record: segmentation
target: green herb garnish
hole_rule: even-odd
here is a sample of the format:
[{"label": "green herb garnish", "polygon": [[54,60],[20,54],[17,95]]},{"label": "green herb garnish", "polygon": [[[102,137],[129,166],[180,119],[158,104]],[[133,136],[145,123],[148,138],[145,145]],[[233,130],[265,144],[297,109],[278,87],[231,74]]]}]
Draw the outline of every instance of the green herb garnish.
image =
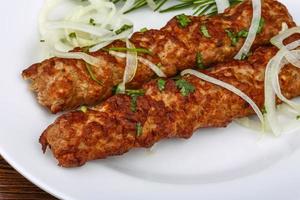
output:
[{"label": "green herb garnish", "polygon": [[237,33],[235,33],[229,30],[225,30],[225,31],[230,39],[231,39],[231,44],[232,46],[236,46],[240,38],[246,38],[248,35],[248,31],[244,30],[242,30]]},{"label": "green herb garnish", "polygon": [[259,26],[257,32],[258,34],[261,33],[265,25],[265,19],[263,18],[261,18],[259,24]]},{"label": "green herb garnish", "polygon": [[238,32],[237,37],[240,38],[246,38],[248,35],[248,31],[246,30],[242,30]]},{"label": "green herb garnish", "polygon": [[201,53],[199,52],[197,52],[196,55],[196,66],[200,69],[206,69],[207,68],[203,63],[203,58]]},{"label": "green herb garnish", "polygon": [[[194,11],[193,15],[212,15],[217,14],[217,8],[215,0],[182,0],[181,3],[175,4],[175,5],[165,9],[159,11],[162,12],[167,12],[179,10],[189,8],[191,8],[196,11]],[[244,0],[230,0],[230,4],[231,6],[241,2]]]},{"label": "green herb garnish", "polygon": [[144,48],[134,48],[118,47],[112,47],[108,49],[104,49],[102,50],[111,51],[124,51],[135,52],[140,53],[151,54],[153,53],[149,50]]},{"label": "green herb garnish", "polygon": [[158,79],[157,82],[158,89],[161,91],[163,91],[165,88],[166,81],[163,79]]},{"label": "green herb garnish", "polygon": [[230,39],[231,39],[231,44],[232,46],[236,46],[236,45],[238,41],[238,39],[235,33],[234,33],[229,30],[225,30],[225,31]]},{"label": "green herb garnish", "polygon": [[136,125],[136,134],[138,137],[142,135],[143,128],[141,123],[139,121]]},{"label": "green herb garnish", "polygon": [[244,60],[248,58],[248,55],[244,53],[242,53],[241,60]]},{"label": "green herb garnish", "polygon": [[300,115],[296,116],[296,119],[299,120],[300,120]]},{"label": "green herb garnish", "polygon": [[267,114],[267,111],[265,106],[263,106],[263,109],[262,107],[261,111],[263,115]]},{"label": "green herb garnish", "polygon": [[140,32],[142,32],[142,33],[147,31],[149,30],[145,27],[141,29],[140,28]]},{"label": "green herb garnish", "polygon": [[112,88],[112,92],[115,96],[115,94],[120,94],[121,93],[121,89],[120,85],[122,84],[119,84],[115,86]]},{"label": "green herb garnish", "polygon": [[248,54],[243,53],[241,57],[241,60],[244,60],[249,58],[249,55],[250,57],[253,53],[251,51],[249,52],[248,53]]},{"label": "green herb garnish", "polygon": [[94,26],[96,25],[95,20],[92,18],[90,18],[89,23],[90,24]]},{"label": "green herb garnish", "polygon": [[176,18],[180,26],[180,27],[184,28],[184,27],[188,26],[191,21],[188,16],[187,16],[184,14],[179,14],[181,15],[177,15]]},{"label": "green herb garnish", "polygon": [[86,68],[92,80],[93,80],[99,84],[99,85],[103,85],[103,83],[96,78],[95,74],[94,74],[92,69],[92,65],[91,65],[87,63],[86,64]]},{"label": "green herb garnish", "polygon": [[131,103],[130,107],[132,112],[136,112],[137,110],[137,99],[139,96],[143,96],[145,93],[145,91],[143,90],[126,90],[126,94],[130,96],[131,98]]},{"label": "green herb garnish", "polygon": [[135,90],[127,89],[126,92],[126,94],[131,96],[134,95],[139,96],[143,96],[145,94],[145,90],[139,89],[140,90]]},{"label": "green herb garnish", "polygon": [[121,28],[115,31],[115,34],[119,35],[120,34],[125,31],[132,28],[134,26],[132,25],[124,24]]},{"label": "green herb garnish", "polygon": [[69,37],[72,38],[77,38],[77,36],[75,32],[73,32],[69,34]]},{"label": "green herb garnish", "polygon": [[[176,11],[189,8],[193,9],[194,11],[193,15],[212,15],[217,13],[217,8],[215,0],[184,0],[176,1],[179,3],[175,3],[175,5],[169,7],[161,8],[168,2],[174,2],[170,0],[154,0],[157,6],[154,10],[155,11],[159,10],[159,12],[167,12]],[[139,9],[148,5],[146,0],[135,0],[131,8],[130,8],[126,11],[123,13],[128,13]],[[231,6],[241,2],[244,0],[231,0],[229,1]],[[124,2],[121,0],[112,0],[113,3]]]},{"label": "green herb garnish", "polygon": [[137,110],[137,100],[138,96],[134,95],[132,95],[131,98],[131,103],[130,108],[132,112],[136,112]]},{"label": "green herb garnish", "polygon": [[185,80],[184,79],[180,79],[175,82],[178,89],[180,89],[181,95],[183,96],[187,96],[191,93],[195,91],[195,87],[191,84]]},{"label": "green herb garnish", "polygon": [[45,40],[41,39],[43,40],[40,40],[41,43],[45,42]]},{"label": "green herb garnish", "polygon": [[204,37],[210,38],[211,37],[207,28],[206,25],[201,25],[200,28],[200,30]]}]

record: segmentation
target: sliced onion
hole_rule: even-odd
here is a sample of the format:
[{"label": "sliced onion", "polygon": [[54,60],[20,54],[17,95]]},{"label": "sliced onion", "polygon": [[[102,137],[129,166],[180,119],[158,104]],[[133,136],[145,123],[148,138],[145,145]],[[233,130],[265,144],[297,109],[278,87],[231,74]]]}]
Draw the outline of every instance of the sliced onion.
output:
[{"label": "sliced onion", "polygon": [[[235,119],[234,121],[238,124],[244,127],[257,131],[261,131],[261,123],[258,121],[253,120],[249,117],[242,117],[244,118]],[[266,127],[264,127],[264,130],[266,130]]]},{"label": "sliced onion", "polygon": [[229,7],[230,7],[230,4],[228,0],[215,0],[217,7],[218,13],[221,14],[219,13],[224,13],[225,10]]},{"label": "sliced onion", "polygon": [[[297,111],[300,115],[300,104],[295,103],[292,101],[287,99],[282,93],[280,88],[279,73],[286,63],[282,61],[285,55],[286,57],[286,53],[285,49],[283,49],[279,51],[277,55],[276,60],[274,63],[274,65],[270,73],[271,73],[272,79],[272,85],[275,92],[279,99],[287,104]],[[296,52],[300,53],[300,50],[295,50],[291,52],[292,56]],[[295,54],[295,58],[296,58],[300,59],[299,53],[297,58]]]},{"label": "sliced onion", "polygon": [[284,103],[282,104],[277,106],[277,111],[281,113],[290,117],[295,118],[300,114],[297,112],[288,105]]},{"label": "sliced onion", "polygon": [[282,24],[282,28],[280,32],[278,33],[280,34],[287,30],[288,28],[289,30],[289,28],[286,22],[283,22]]},{"label": "sliced onion", "polygon": [[[279,116],[284,116],[288,118],[284,119],[290,121],[293,120],[297,120],[298,113],[288,105],[284,103],[277,106],[276,115]],[[236,123],[244,127],[251,129],[251,130],[260,131],[261,126],[259,121],[250,118],[252,117],[245,117],[243,118],[242,118],[234,120]],[[281,124],[282,133],[283,132],[291,130],[291,128],[294,128],[291,125],[292,122],[290,123],[285,122],[285,124]],[[269,123],[265,123],[265,128],[264,130],[269,132],[271,130],[268,124]]]},{"label": "sliced onion", "polygon": [[294,66],[298,68],[300,68],[300,61],[299,59],[300,55],[300,51],[298,50],[293,50],[292,52],[290,51],[286,51],[286,55],[285,56],[286,60]]},{"label": "sliced onion", "polygon": [[109,54],[116,57],[122,58],[126,58],[126,54],[121,52],[113,51],[109,51]]},{"label": "sliced onion", "polygon": [[238,53],[234,58],[239,60],[242,59],[243,55],[248,55],[249,51],[250,51],[251,47],[255,40],[257,32],[258,31],[261,18],[261,0],[252,0],[253,14],[252,20],[250,28],[248,32],[248,35],[242,47]]},{"label": "sliced onion", "polygon": [[50,52],[51,53],[55,56],[57,57],[71,59],[81,59],[85,61],[87,63],[94,66],[98,66],[100,62],[100,60],[96,57],[94,57],[82,52],[70,52],[64,53],[66,52],[57,51],[53,49],[51,49]]},{"label": "sliced onion", "polygon": [[232,85],[209,76],[205,74],[195,70],[189,69],[182,71],[181,74],[183,76],[187,74],[190,74],[195,76],[210,83],[217,85],[230,91],[234,93],[246,101],[251,106],[261,122],[262,127],[264,128],[264,117],[262,113],[259,108],[252,99],[243,92]]},{"label": "sliced onion", "polygon": [[[50,20],[49,16],[59,3],[68,2],[63,0],[46,0],[39,17],[39,26],[42,39],[45,40],[48,47],[56,56],[63,55],[63,56],[72,58],[72,55],[76,55],[74,58],[79,56],[76,54],[72,53],[67,56],[65,53],[77,47],[93,46],[91,49],[92,52],[97,51],[117,39],[126,39],[132,33],[133,29],[131,28],[119,34],[114,33],[125,24],[132,25],[132,23],[125,18],[121,12],[117,10],[114,4],[108,0],[89,0],[84,4],[79,1],[75,1],[75,7],[71,11],[67,11],[62,19],[56,20]],[[124,4],[125,9],[132,4],[134,0],[129,0]],[[75,33],[76,37],[70,37],[70,33]],[[84,58],[88,57],[86,54]]]},{"label": "sliced onion", "polygon": [[50,22],[46,23],[46,28],[49,29],[70,29],[80,31],[91,34],[95,36],[103,36],[107,34],[112,33],[108,30],[100,27],[97,27],[82,23],[65,21],[56,21],[54,22]]},{"label": "sliced onion", "polygon": [[131,35],[132,30],[127,30],[129,31],[124,31],[124,32],[118,35],[115,35],[113,36],[100,38],[99,43],[93,47],[89,48],[90,52],[94,52],[97,51],[102,48],[113,42],[114,40],[123,39],[127,38],[130,33]]},{"label": "sliced onion", "polygon": [[[287,63],[282,59],[284,59],[288,52],[284,46],[272,59],[268,64],[266,71],[265,78],[265,106],[267,111],[266,118],[268,122],[270,127],[275,135],[277,135],[277,136],[281,134],[282,130],[281,126],[279,124],[278,118],[276,114],[276,95],[282,101],[292,108],[295,112],[300,113],[300,105],[286,98],[282,93],[280,87],[279,75],[280,71],[284,66]],[[292,54],[295,58],[300,59],[300,50],[294,50],[288,54]]]},{"label": "sliced onion", "polygon": [[[138,61],[139,61],[150,68],[158,77],[167,77],[163,71],[156,65],[150,61],[142,57],[138,56]],[[121,52],[111,51],[109,51],[110,54],[114,56],[122,58],[126,58],[126,54]]]},{"label": "sliced onion", "polygon": [[151,9],[155,10],[157,7],[156,3],[152,0],[146,0],[147,3]]},{"label": "sliced onion", "polygon": [[[270,71],[270,75],[272,78],[272,85],[275,92],[279,99],[287,104],[294,109],[299,113],[300,113],[300,104],[295,103],[292,101],[287,99],[282,93],[280,87],[279,74],[281,70],[287,62],[283,59],[286,58],[288,62],[292,64],[296,67],[300,68],[300,50],[296,50],[290,51],[288,50],[294,49],[300,46],[300,40],[295,41],[291,43],[286,46],[282,43],[285,38],[283,36],[281,37],[275,38],[274,37],[272,42],[280,47],[279,51],[274,58],[274,63],[271,70]],[[285,35],[283,31],[283,33],[282,34],[289,38],[289,34]]]},{"label": "sliced onion", "polygon": [[269,62],[266,68],[265,73],[265,82],[264,86],[265,92],[265,107],[266,111],[265,118],[269,125],[273,133],[277,136],[278,136],[281,134],[282,130],[279,124],[279,122],[276,113],[276,98],[275,93],[272,86],[272,76],[271,71],[275,61],[274,60],[276,59],[272,58]]},{"label": "sliced onion", "polygon": [[300,27],[294,27],[290,29],[287,29],[287,25],[283,25],[282,31],[276,36],[271,39],[271,43],[280,49],[277,53],[271,60],[268,64],[265,74],[265,106],[267,111],[266,118],[268,122],[270,127],[275,135],[280,135],[282,131],[282,127],[279,123],[278,118],[276,114],[276,95],[280,100],[288,105],[294,113],[300,114],[300,105],[286,98],[282,93],[280,86],[279,75],[281,70],[287,63],[291,63],[296,67],[300,68],[300,50],[292,50],[300,46],[300,40],[298,40],[286,45],[284,45],[283,41],[292,35],[296,33],[300,33]]},{"label": "sliced onion", "polygon": [[[119,86],[120,93],[125,93],[126,88],[125,87],[126,83],[130,82],[134,77],[137,70],[138,65],[137,56],[137,52],[133,51],[127,51],[126,60],[126,64],[123,77],[123,81]],[[126,47],[129,48],[135,48],[135,46],[128,40],[126,40]]]},{"label": "sliced onion", "polygon": [[142,63],[147,66],[159,77],[167,77],[163,71],[156,65],[150,61],[142,57],[138,57],[138,60]]},{"label": "sliced onion", "polygon": [[135,2],[135,0],[126,0],[125,4],[124,5],[120,10],[119,12],[122,13],[126,12],[128,10],[132,7]]},{"label": "sliced onion", "polygon": [[285,29],[283,26],[283,30],[281,33],[274,37],[270,40],[272,44],[281,50],[286,52],[286,56],[285,56],[288,60],[289,62],[295,66],[300,67],[300,61],[295,56],[291,54],[289,50],[295,49],[296,48],[300,46],[300,40],[297,40],[285,46],[283,43],[283,41],[292,35],[298,33],[300,33],[300,27],[294,27],[290,29]]},{"label": "sliced onion", "polygon": [[288,29],[282,32],[276,36],[274,37],[270,40],[272,44],[280,49],[280,48],[284,47],[283,41],[292,35],[298,33],[300,33],[300,27],[294,27],[289,29]]},{"label": "sliced onion", "polygon": [[47,30],[45,26],[45,24],[48,20],[48,16],[54,9],[62,0],[45,0],[44,6],[42,8],[39,15],[38,22],[39,26],[39,30],[41,35],[42,36],[46,34]]}]

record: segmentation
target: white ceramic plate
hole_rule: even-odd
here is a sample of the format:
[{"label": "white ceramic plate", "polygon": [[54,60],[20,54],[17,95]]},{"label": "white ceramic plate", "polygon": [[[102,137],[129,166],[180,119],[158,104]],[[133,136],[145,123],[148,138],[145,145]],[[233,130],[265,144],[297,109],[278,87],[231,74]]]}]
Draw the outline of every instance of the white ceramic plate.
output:
[{"label": "white ceramic plate", "polygon": [[[0,103],[1,107],[0,112],[1,125],[0,130],[0,153],[13,167],[38,186],[59,198],[68,199],[179,199],[224,199],[263,200],[270,199],[275,200],[283,199],[296,200],[300,198],[300,170],[300,152],[296,151],[300,145],[300,137],[299,130],[278,138],[267,136],[261,138],[259,134],[234,124],[225,129],[202,129],[189,140],[173,140],[163,141],[156,145],[151,151],[140,149],[134,150],[125,155],[104,160],[93,161],[80,168],[68,169],[61,168],[56,165],[56,161],[48,151],[47,155],[42,154],[38,139],[40,133],[57,117],[50,114],[36,103],[34,95],[29,92],[27,83],[21,79],[20,72],[34,62],[38,61],[40,49],[37,28],[37,17],[42,1],[26,0],[12,0],[1,2],[1,11],[0,16],[2,28],[0,34],[2,43],[1,54],[1,73],[0,84],[1,94]],[[159,28],[176,13],[164,15],[154,14],[144,10],[129,16],[136,24],[136,30],[145,26]],[[291,0],[282,0],[288,7],[297,22],[300,23],[300,16],[299,12],[300,2]]]}]

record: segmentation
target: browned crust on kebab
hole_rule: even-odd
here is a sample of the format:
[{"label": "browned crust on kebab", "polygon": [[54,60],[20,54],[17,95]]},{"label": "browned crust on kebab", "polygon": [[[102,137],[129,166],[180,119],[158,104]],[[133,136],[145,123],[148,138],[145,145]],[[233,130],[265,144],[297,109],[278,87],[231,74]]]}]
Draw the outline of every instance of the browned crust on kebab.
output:
[{"label": "browned crust on kebab", "polygon": [[[185,28],[180,27],[175,17],[164,27],[160,30],[151,30],[144,32],[135,32],[131,38],[131,42],[137,47],[149,49],[154,53],[150,55],[141,54],[140,56],[144,57],[156,64],[161,64],[161,68],[169,78],[180,71],[187,68],[191,68],[195,66],[197,52],[201,52],[203,59],[203,63],[208,66],[218,62],[223,62],[233,57],[242,46],[244,39],[240,39],[236,46],[231,46],[231,39],[227,36],[226,29],[236,33],[242,30],[247,30],[251,23],[252,9],[250,0],[246,1],[227,10],[224,14],[210,17],[190,17],[191,23]],[[45,106],[53,113],[74,108],[84,104],[93,105],[110,96],[112,88],[116,85],[121,82],[125,65],[125,59],[116,58],[103,51],[99,51],[92,54],[101,59],[101,64],[92,68],[98,80],[102,80],[103,84],[99,85],[89,77],[86,70],[85,63],[80,60],[70,59],[52,58],[41,63],[35,64],[23,71],[22,76],[32,82],[31,87],[37,94],[39,103]],[[282,22],[286,22],[289,27],[296,26],[284,5],[274,0],[264,0],[262,16],[265,18],[265,24],[262,33],[258,34],[253,47],[261,45],[268,44],[271,37],[277,34],[281,29]],[[145,65],[139,63],[137,72],[135,77],[128,87],[138,87],[156,75]],[[201,25],[205,25],[211,35],[211,38],[204,37],[200,31]],[[109,47],[125,47],[124,41],[116,41]]]},{"label": "browned crust on kebab", "polygon": [[[49,145],[60,166],[67,167],[80,166],[90,160],[106,158],[110,156],[123,154],[133,148],[140,147],[150,147],[160,140],[168,138],[190,138],[196,129],[207,127],[226,127],[233,119],[251,115],[253,111],[249,104],[238,96],[227,90],[199,79],[194,76],[188,75],[182,78],[195,86],[196,91],[186,96],[182,96],[173,79],[167,79],[165,90],[159,91],[157,81],[153,80],[143,86],[146,95],[138,97],[137,112],[132,112],[130,108],[131,98],[126,95],[117,95],[110,98],[101,105],[93,108],[84,113],[79,111],[71,112],[61,116],[45,130],[40,139],[44,152]],[[246,61],[233,61],[218,65],[205,73],[235,86],[247,94],[262,109],[264,98],[264,71],[268,61],[274,56],[277,51],[273,46],[268,48],[260,48]],[[288,99],[300,95],[300,70],[288,64],[282,71],[280,75],[281,86],[284,94]],[[136,124],[140,122],[143,128],[140,137],[136,133]]]}]

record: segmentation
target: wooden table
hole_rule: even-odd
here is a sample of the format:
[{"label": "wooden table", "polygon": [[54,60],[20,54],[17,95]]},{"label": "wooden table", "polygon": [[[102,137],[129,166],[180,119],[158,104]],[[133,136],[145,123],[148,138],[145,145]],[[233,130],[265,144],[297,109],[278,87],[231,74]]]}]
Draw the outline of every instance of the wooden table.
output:
[{"label": "wooden table", "polygon": [[0,200],[14,200],[18,199],[43,200],[55,200],[57,199],[48,194],[37,187],[27,180],[21,175],[12,168],[7,162],[3,160],[1,156],[0,157]]}]

